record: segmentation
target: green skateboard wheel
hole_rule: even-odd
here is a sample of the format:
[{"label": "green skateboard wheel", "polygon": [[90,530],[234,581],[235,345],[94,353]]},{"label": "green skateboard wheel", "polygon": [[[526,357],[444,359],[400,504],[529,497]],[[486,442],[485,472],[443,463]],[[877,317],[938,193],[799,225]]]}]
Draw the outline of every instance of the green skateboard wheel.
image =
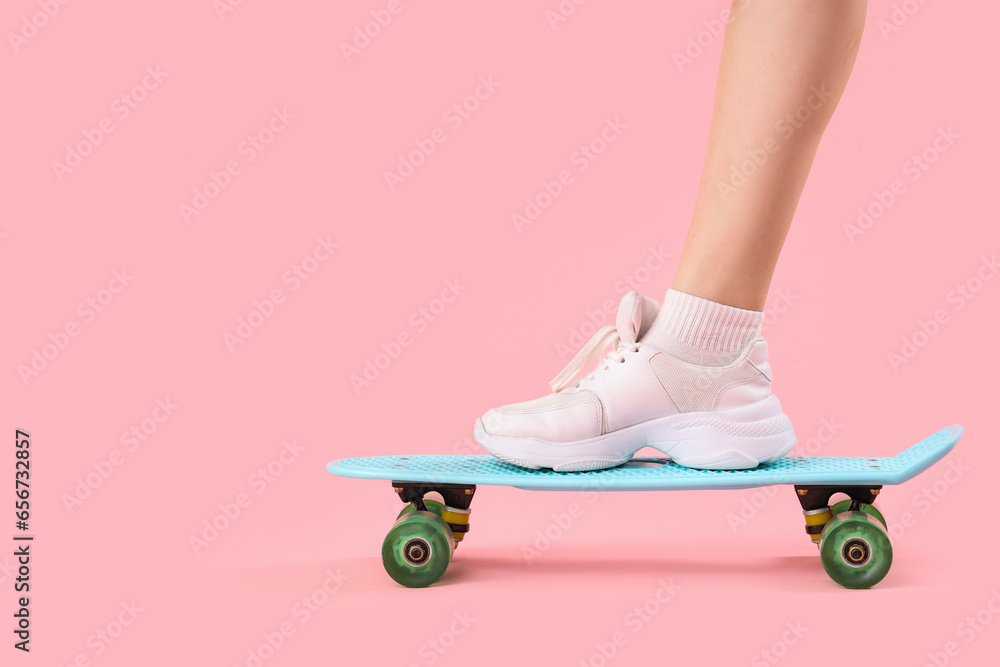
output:
[{"label": "green skateboard wheel", "polygon": [[[865,503],[860,503],[860,511],[875,517],[887,530],[887,523],[884,517],[880,511],[876,506]],[[831,512],[834,517],[841,513],[848,511],[851,501],[849,500],[844,500],[834,504],[831,508]]]},{"label": "green skateboard wheel", "polygon": [[438,516],[432,512],[410,511],[399,517],[382,544],[382,560],[386,571],[398,584],[413,588],[426,587],[437,581],[445,572],[450,562],[454,545],[454,538],[450,527]]},{"label": "green skateboard wheel", "polygon": [[[442,515],[444,507],[441,502],[425,498],[424,503],[428,511],[432,512],[438,516]],[[409,503],[397,514],[397,519],[406,514],[413,512],[415,509],[414,503]]]},{"label": "green skateboard wheel", "polygon": [[820,550],[821,562],[828,575],[838,584],[851,589],[863,589],[870,588],[882,580],[890,568],[892,560],[892,547],[885,529],[879,521],[870,514],[858,511],[848,512],[837,514],[824,528],[821,538]]}]

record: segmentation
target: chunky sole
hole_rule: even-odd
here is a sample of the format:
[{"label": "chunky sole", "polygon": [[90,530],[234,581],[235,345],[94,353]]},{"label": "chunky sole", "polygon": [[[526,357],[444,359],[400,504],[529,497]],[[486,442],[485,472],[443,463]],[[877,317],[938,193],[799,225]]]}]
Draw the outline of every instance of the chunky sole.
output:
[{"label": "chunky sole", "polygon": [[680,413],[644,422],[590,439],[568,442],[552,442],[530,437],[510,437],[491,435],[486,432],[481,419],[476,420],[474,435],[479,444],[496,457],[511,464],[530,469],[549,468],[558,472],[590,471],[618,466],[630,460],[637,451],[647,446],[656,449],[676,463],[686,467],[711,470],[728,470],[747,469],[783,457],[795,446],[796,440],[791,422],[783,412],[777,398],[772,396],[753,404],[723,411]]}]

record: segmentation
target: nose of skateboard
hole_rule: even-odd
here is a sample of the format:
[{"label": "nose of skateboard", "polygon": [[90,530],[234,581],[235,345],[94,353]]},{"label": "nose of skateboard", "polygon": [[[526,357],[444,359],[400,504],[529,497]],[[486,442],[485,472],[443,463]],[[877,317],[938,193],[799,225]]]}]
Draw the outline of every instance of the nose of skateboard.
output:
[{"label": "nose of skateboard", "polygon": [[949,432],[952,438],[956,441],[961,437],[963,431],[963,427],[958,424],[942,429]]}]

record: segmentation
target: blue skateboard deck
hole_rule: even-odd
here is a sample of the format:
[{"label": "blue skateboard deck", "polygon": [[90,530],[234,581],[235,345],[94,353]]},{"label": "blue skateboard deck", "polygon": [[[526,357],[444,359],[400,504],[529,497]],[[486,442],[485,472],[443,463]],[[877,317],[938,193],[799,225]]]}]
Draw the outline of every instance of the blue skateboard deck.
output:
[{"label": "blue skateboard deck", "polygon": [[[389,480],[404,506],[382,544],[382,562],[387,572],[396,582],[409,587],[428,587],[443,576],[457,547],[469,531],[470,507],[478,485],[507,486],[532,490],[590,491],[620,491],[738,489],[775,485],[793,485],[805,518],[806,532],[819,548],[822,565],[832,579],[846,588],[869,588],[881,581],[891,566],[892,552],[887,523],[874,502],[884,485],[902,484],[932,466],[952,449],[962,434],[962,426],[956,425],[941,430],[892,457],[787,457],[747,470],[714,471],[685,468],[665,458],[635,458],[616,468],[582,472],[561,472],[523,469],[488,455],[377,456],[336,460],[328,464],[329,472],[344,477]],[[833,502],[837,494],[847,495],[847,500]],[[434,500],[426,494],[437,494],[442,500]]]},{"label": "blue skateboard deck", "polygon": [[729,489],[741,489],[782,484],[805,485],[896,485],[911,479],[944,457],[956,444],[962,433],[962,426],[954,425],[941,430],[893,457],[787,457],[747,470],[716,471],[685,468],[662,458],[635,458],[619,467],[596,471],[563,473],[546,470],[529,470],[506,463],[489,455],[431,455],[362,457],[337,460],[328,463],[328,472],[345,477],[445,484],[475,484],[508,486],[531,490],[619,490],[623,491]]}]

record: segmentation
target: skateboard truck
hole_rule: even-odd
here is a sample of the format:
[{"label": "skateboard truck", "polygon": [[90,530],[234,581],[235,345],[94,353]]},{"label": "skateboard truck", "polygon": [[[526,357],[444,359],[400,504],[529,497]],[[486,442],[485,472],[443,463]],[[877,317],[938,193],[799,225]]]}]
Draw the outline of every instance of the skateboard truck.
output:
[{"label": "skateboard truck", "polygon": [[470,506],[476,489],[475,485],[450,484],[444,483],[404,482],[393,480],[392,485],[393,489],[404,503],[412,503],[415,509],[419,511],[435,511],[428,507],[424,500],[424,494],[432,492],[436,492],[441,495],[444,502],[440,516],[451,527],[456,548],[469,530]]},{"label": "skateboard truck", "polygon": [[854,486],[826,485],[817,486],[807,485],[795,485],[795,489],[805,517],[805,530],[815,544],[819,546],[823,530],[834,514],[829,504],[830,499],[834,494],[841,493],[848,495],[851,500],[845,510],[850,511],[860,511],[862,504],[871,505],[882,489],[882,485]]}]

